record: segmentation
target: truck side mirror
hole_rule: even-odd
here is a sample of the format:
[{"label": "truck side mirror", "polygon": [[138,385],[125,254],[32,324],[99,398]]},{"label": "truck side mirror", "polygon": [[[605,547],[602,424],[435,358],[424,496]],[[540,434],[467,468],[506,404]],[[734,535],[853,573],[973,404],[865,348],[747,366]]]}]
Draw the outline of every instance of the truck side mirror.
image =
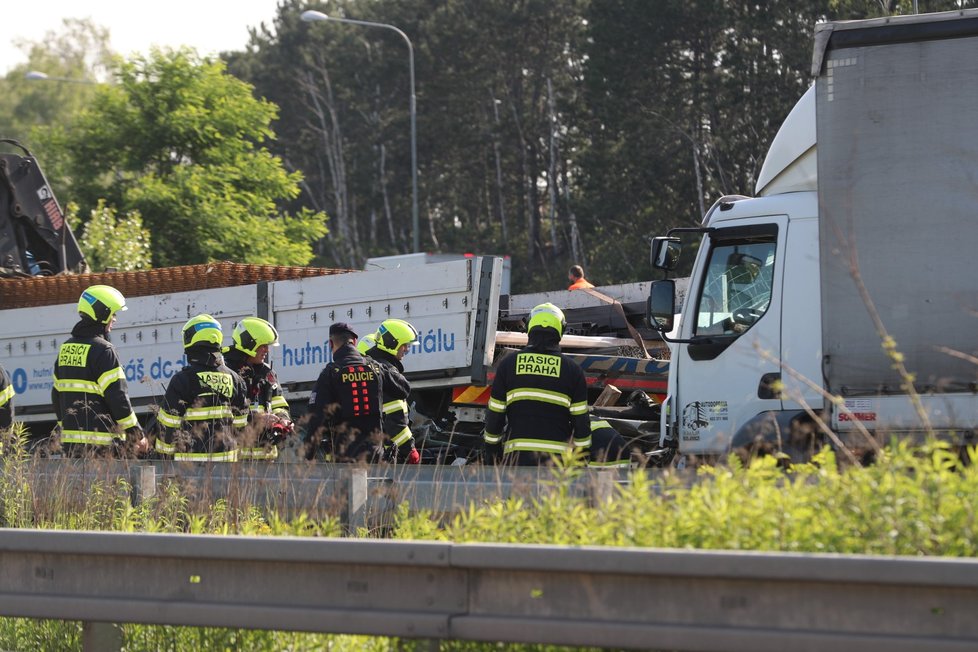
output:
[{"label": "truck side mirror", "polygon": [[650,261],[653,267],[667,271],[671,271],[677,268],[682,248],[679,238],[673,237],[653,237],[651,244]]},{"label": "truck side mirror", "polygon": [[647,318],[650,325],[657,331],[661,333],[669,333],[673,328],[675,301],[675,285],[674,280],[654,280],[651,285],[647,306]]}]

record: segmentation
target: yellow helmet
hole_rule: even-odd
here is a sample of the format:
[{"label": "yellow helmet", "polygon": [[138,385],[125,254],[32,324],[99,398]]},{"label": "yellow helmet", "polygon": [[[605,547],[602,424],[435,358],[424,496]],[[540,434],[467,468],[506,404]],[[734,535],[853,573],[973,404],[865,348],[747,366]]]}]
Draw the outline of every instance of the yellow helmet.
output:
[{"label": "yellow helmet", "polygon": [[222,328],[219,322],[215,318],[208,314],[200,314],[190,319],[184,326],[182,330],[184,346],[185,349],[197,344],[210,344],[220,347],[223,337]]},{"label": "yellow helmet", "polygon": [[362,354],[366,354],[369,350],[375,346],[377,342],[377,337],[375,333],[372,333],[365,336],[357,342],[357,350]]},{"label": "yellow helmet", "polygon": [[530,319],[528,325],[528,333],[537,327],[546,328],[552,328],[556,330],[558,336],[562,336],[564,328],[566,324],[563,312],[557,307],[551,303],[544,303],[533,308],[530,313]]},{"label": "yellow helmet", "polygon": [[398,319],[388,319],[382,323],[376,334],[376,346],[380,349],[396,356],[401,346],[410,344],[418,339],[418,332],[411,324],[406,321]]},{"label": "yellow helmet", "polygon": [[107,285],[94,285],[83,291],[78,301],[78,313],[83,316],[87,316],[99,323],[108,324],[114,314],[119,311],[127,310],[124,296],[116,289]]},{"label": "yellow helmet", "polygon": [[272,324],[265,320],[257,317],[248,317],[241,320],[234,329],[232,333],[232,339],[236,348],[249,356],[255,356],[258,348],[264,345],[279,346],[277,331]]}]

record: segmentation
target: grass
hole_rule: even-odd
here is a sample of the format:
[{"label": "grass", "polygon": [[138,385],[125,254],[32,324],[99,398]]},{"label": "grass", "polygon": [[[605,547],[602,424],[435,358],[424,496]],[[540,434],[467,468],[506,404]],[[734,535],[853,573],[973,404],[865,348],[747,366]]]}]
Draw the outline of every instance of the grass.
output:
[{"label": "grass", "polygon": [[[775,455],[746,461],[732,454],[723,465],[699,467],[695,483],[682,473],[666,472],[652,480],[645,472],[635,472],[627,484],[617,484],[602,501],[568,489],[584,470],[572,463],[555,467],[539,493],[473,503],[450,518],[417,509],[407,501],[399,503],[383,535],[398,539],[650,547],[655,548],[752,550],[824,553],[973,557],[978,550],[974,496],[978,494],[978,452],[973,448],[964,455],[937,441],[919,449],[895,443],[882,449],[875,464],[863,467],[838,464],[832,451],[826,448],[809,463],[783,467]],[[15,443],[5,458],[5,470],[0,479],[0,506],[4,527],[180,533],[305,536],[342,536],[341,514],[283,516],[267,506],[249,502],[261,493],[243,491],[214,498],[212,487],[203,501],[194,486],[174,478],[163,481],[156,495],[134,506],[128,481],[103,479],[90,461],[85,486],[72,486],[66,478],[41,477],[24,451]],[[123,625],[124,650],[392,650],[429,649],[426,642],[351,636],[201,628]],[[0,618],[0,649],[76,650],[81,646],[80,623]],[[563,648],[442,642],[441,650],[555,650]],[[356,536],[377,536],[382,530],[360,530]]]}]

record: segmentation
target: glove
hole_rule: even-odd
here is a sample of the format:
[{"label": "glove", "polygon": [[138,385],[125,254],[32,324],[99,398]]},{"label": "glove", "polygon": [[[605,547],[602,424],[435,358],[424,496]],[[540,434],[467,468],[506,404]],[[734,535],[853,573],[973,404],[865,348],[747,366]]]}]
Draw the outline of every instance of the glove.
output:
[{"label": "glove", "polygon": [[421,457],[419,452],[416,448],[412,448],[408,455],[406,459],[406,464],[420,464]]}]

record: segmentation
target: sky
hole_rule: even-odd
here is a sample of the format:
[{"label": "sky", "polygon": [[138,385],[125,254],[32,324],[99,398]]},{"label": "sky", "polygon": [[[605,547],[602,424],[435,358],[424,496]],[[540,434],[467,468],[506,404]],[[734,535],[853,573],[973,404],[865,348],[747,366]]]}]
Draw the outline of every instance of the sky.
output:
[{"label": "sky", "polygon": [[169,0],[150,2],[143,0],[16,0],[3,3],[0,17],[0,77],[12,68],[27,61],[27,55],[13,44],[19,38],[40,42],[48,31],[63,32],[62,23],[63,18],[90,18],[95,24],[109,29],[110,43],[113,50],[124,56],[137,52],[144,53],[153,45],[171,47],[186,45],[196,48],[201,55],[209,55],[231,50],[243,50],[248,40],[248,27],[256,27],[263,21],[270,27],[276,14],[278,0]]}]

